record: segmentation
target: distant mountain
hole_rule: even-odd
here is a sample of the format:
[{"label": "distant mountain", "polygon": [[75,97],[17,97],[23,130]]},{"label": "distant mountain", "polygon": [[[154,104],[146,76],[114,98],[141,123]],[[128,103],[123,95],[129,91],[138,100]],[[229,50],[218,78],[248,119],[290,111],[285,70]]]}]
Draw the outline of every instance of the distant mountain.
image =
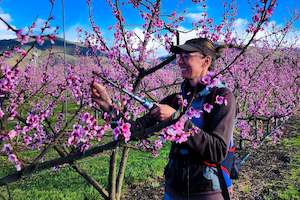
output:
[{"label": "distant mountain", "polygon": [[[38,56],[40,58],[44,58],[49,53],[48,51],[52,46],[52,50],[51,53],[53,53],[55,63],[60,61],[63,57],[64,47],[64,40],[61,38],[56,38],[55,43],[51,44],[50,40],[47,38],[44,43],[43,45],[35,44],[34,48],[31,50],[30,54],[34,54]],[[75,64],[78,60],[79,59],[78,55],[85,56],[92,55],[92,53],[89,48],[84,47],[82,44],[69,41],[66,41],[66,62],[70,63],[71,64]],[[16,39],[9,39],[7,40],[0,40],[0,53],[1,53],[6,50],[8,50],[16,46],[20,45],[20,41],[19,43]],[[23,49],[27,50],[34,42],[33,40],[22,46]],[[14,56],[6,60],[9,62],[7,63],[14,64],[16,59],[16,55],[14,55]],[[99,52],[97,52],[98,57],[103,55]],[[30,58],[30,56],[29,56],[28,55],[26,59],[25,57],[25,63],[28,58]]]},{"label": "distant mountain", "polygon": [[[85,47],[81,44],[69,41],[66,41],[66,54],[68,55],[72,55],[74,56],[79,54],[80,55],[88,55],[89,53],[89,49]],[[52,45],[49,39],[47,37],[43,45],[36,44],[34,48],[39,51],[44,51],[48,49],[52,46],[52,47],[54,51],[58,50],[62,52],[63,52],[64,44],[64,40],[61,38],[56,38],[55,43]],[[16,39],[9,39],[7,40],[0,40],[0,52],[10,49],[15,46],[20,45],[20,41],[19,43]],[[26,48],[25,49],[29,47],[33,44],[34,41],[30,41],[30,42],[22,46]]]}]

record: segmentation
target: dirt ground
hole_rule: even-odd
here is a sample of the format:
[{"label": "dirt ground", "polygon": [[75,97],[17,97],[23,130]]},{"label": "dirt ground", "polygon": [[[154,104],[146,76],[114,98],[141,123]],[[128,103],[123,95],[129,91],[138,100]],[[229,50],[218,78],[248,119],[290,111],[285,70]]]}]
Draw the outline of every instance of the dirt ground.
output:
[{"label": "dirt ground", "polygon": [[[278,143],[273,145],[272,142],[267,142],[255,151],[254,151],[244,165],[243,165],[239,174],[239,178],[234,185],[234,189],[233,200],[249,200],[278,199],[277,190],[287,187],[286,181],[283,181],[283,177],[289,173],[291,166],[290,164],[291,158],[290,156],[296,153],[299,154],[300,150],[290,147],[286,148]],[[163,178],[158,178],[156,184],[146,183],[142,183],[138,185],[133,185],[129,187],[124,195],[123,199],[130,200],[159,200],[163,199]],[[300,133],[299,125],[300,121],[299,111],[296,116],[291,118],[284,126],[285,133],[287,134],[283,137],[290,138]],[[280,184],[273,184],[277,182]]]}]

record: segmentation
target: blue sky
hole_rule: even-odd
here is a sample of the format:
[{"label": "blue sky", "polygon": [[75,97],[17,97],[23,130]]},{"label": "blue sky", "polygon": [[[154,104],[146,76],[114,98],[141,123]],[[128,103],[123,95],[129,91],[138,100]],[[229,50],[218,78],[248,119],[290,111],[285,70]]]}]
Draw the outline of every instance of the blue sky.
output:
[{"label": "blue sky", "polygon": [[[0,15],[15,27],[22,28],[29,25],[37,18],[41,22],[48,17],[50,5],[48,0],[0,0]],[[88,20],[88,8],[85,0],[65,0],[65,22],[67,39],[72,40],[76,40],[76,27],[81,27],[88,30],[90,26]],[[104,36],[109,38],[111,34],[107,29],[110,25],[114,24],[114,20],[111,16],[111,10],[105,0],[93,0],[93,11],[96,23],[102,28],[105,29]],[[271,20],[280,25],[284,23],[295,9],[300,10],[300,0],[278,0],[278,5]],[[186,16],[195,16],[202,12],[189,0],[162,0],[162,13],[169,13],[173,11],[182,11],[184,7],[187,11]],[[207,0],[207,8],[208,15],[219,21],[223,12],[223,7],[218,5],[222,5],[223,0]],[[249,7],[248,0],[237,0],[238,4],[238,13],[237,18],[246,21],[252,21],[249,18],[251,11]],[[127,6],[123,13],[128,23],[132,25],[133,28],[141,22],[132,8]],[[54,13],[55,20],[51,23],[61,27],[62,23],[61,13],[62,15],[62,0],[55,0]],[[7,31],[4,25],[0,23],[0,39],[2,39],[14,37],[14,34]],[[188,28],[192,25],[189,20],[181,26]],[[295,25],[296,30],[300,30],[300,23],[298,19]],[[59,33],[62,34],[62,28]],[[255,2],[254,0],[249,1]]]}]

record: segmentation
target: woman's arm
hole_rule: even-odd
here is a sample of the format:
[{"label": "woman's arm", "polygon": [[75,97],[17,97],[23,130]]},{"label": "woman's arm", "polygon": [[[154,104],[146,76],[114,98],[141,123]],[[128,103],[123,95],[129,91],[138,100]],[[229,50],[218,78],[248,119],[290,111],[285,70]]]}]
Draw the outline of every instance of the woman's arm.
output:
[{"label": "woman's arm", "polygon": [[[132,139],[138,139],[144,136],[145,132],[145,128],[146,129],[153,126],[158,122],[161,121],[160,118],[160,114],[163,116],[170,115],[171,112],[177,108],[177,102],[176,93],[170,95],[163,99],[160,103],[161,107],[154,109],[146,114],[142,117],[139,118],[134,121],[130,121],[131,125],[131,126]],[[168,112],[168,114],[165,113]]]}]

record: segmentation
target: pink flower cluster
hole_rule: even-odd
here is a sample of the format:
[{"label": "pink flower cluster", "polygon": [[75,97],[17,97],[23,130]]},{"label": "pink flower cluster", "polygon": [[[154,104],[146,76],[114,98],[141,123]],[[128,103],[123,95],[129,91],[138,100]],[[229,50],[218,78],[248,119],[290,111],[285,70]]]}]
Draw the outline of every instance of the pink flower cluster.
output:
[{"label": "pink flower cluster", "polygon": [[188,120],[190,120],[194,117],[196,118],[200,118],[203,112],[202,110],[197,110],[193,108],[190,108],[176,123],[170,126],[163,129],[162,132],[162,137],[164,141],[172,141],[178,143],[182,143],[187,141],[188,137],[189,137],[193,135],[197,132],[198,128],[194,126],[188,129],[185,126]]},{"label": "pink flower cluster", "polygon": [[272,141],[274,144],[277,143],[282,136],[283,134],[283,130],[282,132],[281,128],[277,127],[279,128],[277,128],[274,130],[273,131],[271,137],[272,135]]},{"label": "pink flower cluster", "polygon": [[163,141],[160,139],[156,140],[154,142],[150,140],[142,140],[139,144],[138,142],[137,147],[143,149],[145,151],[147,151],[151,152],[151,153],[153,157],[157,157],[159,155],[159,151],[163,146]]},{"label": "pink flower cluster", "polygon": [[198,118],[200,118],[203,113],[203,111],[201,110],[195,109],[192,107],[190,107],[188,111],[187,110],[186,114],[188,118],[188,119],[192,119],[193,117]]},{"label": "pink flower cluster", "polygon": [[248,122],[244,120],[240,120],[240,122],[239,120],[236,126],[240,131],[240,136],[244,139],[249,139],[251,131],[251,128]]},{"label": "pink flower cluster", "polygon": [[14,95],[10,95],[12,96],[9,100],[10,105],[7,109],[9,118],[8,119],[8,120],[12,120],[16,117],[17,113],[18,103],[21,103],[22,102],[22,98],[18,98]]},{"label": "pink flower cluster", "polygon": [[13,150],[11,144],[4,144],[2,150],[2,152],[6,153],[8,157],[8,160],[15,165],[17,171],[20,171],[22,166],[21,162],[19,161],[17,157],[13,152]]},{"label": "pink flower cluster", "polygon": [[23,34],[23,30],[21,29],[20,29],[16,31],[17,40],[23,45],[29,42],[29,38],[28,34]]},{"label": "pink flower cluster", "polygon": [[184,99],[182,95],[177,95],[178,101],[178,105],[181,107],[186,107],[188,105],[188,101],[185,99]]},{"label": "pink flower cluster", "polygon": [[15,46],[14,51],[19,54],[23,57],[26,56],[26,51],[25,50],[18,47],[16,47]]},{"label": "pink flower cluster", "polygon": [[217,95],[216,98],[215,103],[219,105],[220,105],[224,104],[226,107],[227,103],[227,99],[225,99],[225,97]]},{"label": "pink flower cluster", "polygon": [[[172,141],[178,143],[186,142],[189,136],[193,135],[194,134],[198,131],[198,128],[194,126],[187,130],[186,131],[187,127],[185,127],[187,120],[191,120],[193,118],[200,118],[203,114],[204,111],[208,113],[212,113],[211,112],[214,107],[212,104],[206,103],[205,102],[202,109],[195,109],[191,106],[182,117],[174,124],[162,130],[162,136],[164,140],[168,141]],[[211,73],[210,74],[202,79],[201,78],[202,83],[205,83],[206,87],[212,87],[216,86],[219,80],[215,81],[217,82],[212,82],[210,77],[212,76]],[[220,105],[224,104],[226,107],[227,103],[227,100],[223,97],[219,95],[217,95],[214,103]],[[179,97],[179,105],[183,105],[185,106],[187,105],[187,101],[180,96]]]},{"label": "pink flower cluster", "polygon": [[[23,143],[27,146],[33,149],[36,148],[40,149],[45,142],[47,142],[49,138],[44,129],[42,123],[45,119],[49,117],[53,110],[53,103],[50,103],[45,110],[41,111],[40,112],[37,105],[37,108],[32,110],[32,113],[29,114],[26,118],[26,125],[22,127],[18,124],[16,125],[14,129],[10,130],[5,136],[2,140],[12,140],[17,136],[21,135],[23,138]],[[8,111],[10,114],[9,120],[13,120],[17,113],[16,108],[17,110],[17,105],[16,103],[12,103],[10,104],[14,106],[13,107],[11,106]],[[17,100],[13,98],[9,100],[13,100],[15,101]]]},{"label": "pink flower cluster", "polygon": [[4,77],[0,80],[0,92],[7,93],[5,92],[9,93],[14,91],[18,82],[18,80],[19,70],[17,69],[12,70],[8,65],[3,64],[1,67],[1,70]]},{"label": "pink flower cluster", "polygon": [[206,85],[206,86],[208,89],[211,88],[215,87],[221,82],[219,78],[214,77],[213,79],[214,74],[215,76],[214,72],[209,71],[207,75],[203,77],[198,80],[199,82],[200,83]]},{"label": "pink flower cluster", "polygon": [[209,104],[210,103],[205,103],[203,106],[204,111],[207,111],[205,112],[210,113],[213,108],[213,105]]},{"label": "pink flower cluster", "polygon": [[82,125],[80,124],[75,124],[74,123],[72,132],[70,134],[67,142],[69,146],[71,146],[80,147],[81,151],[85,151],[89,148],[91,144],[90,145],[91,140],[95,139],[96,137],[97,141],[101,141],[104,134],[106,130],[110,128],[110,126],[106,125],[102,126],[98,126],[97,123],[96,118],[89,113],[87,112],[83,114],[82,114],[80,118]]},{"label": "pink flower cluster", "polygon": [[46,112],[42,112],[39,114],[29,114],[26,119],[26,124],[28,124],[21,129],[21,128],[16,132],[21,132],[23,136],[23,141],[27,146],[31,146],[31,148],[41,148],[41,147],[48,139],[48,137],[45,132],[43,127],[42,123],[48,115],[49,111],[44,111]]},{"label": "pink flower cluster", "polygon": [[4,51],[3,54],[4,57],[9,58],[12,56],[12,52],[10,51]]},{"label": "pink flower cluster", "polygon": [[128,142],[130,139],[131,133],[131,129],[130,131],[131,124],[123,121],[124,120],[119,120],[117,123],[117,127],[113,129],[113,133],[114,137],[115,140],[124,139],[125,142]]},{"label": "pink flower cluster", "polygon": [[39,35],[35,37],[36,41],[39,45],[43,45],[45,41],[44,38],[44,36],[39,36]]},{"label": "pink flower cluster", "polygon": [[137,8],[138,7],[141,0],[129,0],[129,3],[132,3],[135,8]]},{"label": "pink flower cluster", "polygon": [[71,67],[69,67],[68,70],[67,83],[72,92],[73,95],[77,103],[78,104],[79,104],[82,96],[81,85],[82,87],[82,81],[78,75],[76,74],[75,73],[73,68]]}]

